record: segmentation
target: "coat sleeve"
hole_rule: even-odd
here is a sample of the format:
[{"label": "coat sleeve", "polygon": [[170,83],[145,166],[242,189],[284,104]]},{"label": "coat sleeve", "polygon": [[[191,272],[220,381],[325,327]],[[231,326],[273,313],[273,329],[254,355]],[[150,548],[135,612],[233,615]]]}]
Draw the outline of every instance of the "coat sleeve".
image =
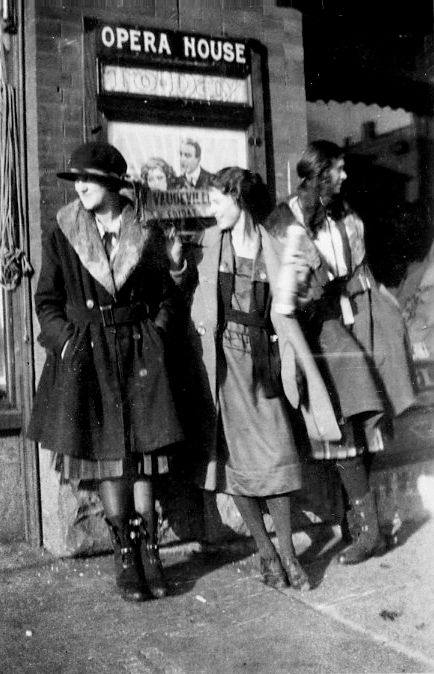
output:
[{"label": "coat sleeve", "polygon": [[157,299],[157,305],[153,319],[155,325],[165,336],[169,336],[179,330],[182,317],[184,313],[184,304],[182,299],[182,295],[171,276],[169,269],[169,262],[165,247],[164,236],[159,228],[153,228],[152,237],[147,253],[147,259],[152,268],[152,275],[151,285],[155,288],[159,288],[159,295]]},{"label": "coat sleeve", "polygon": [[67,320],[65,311],[66,303],[66,292],[63,272],[59,257],[56,236],[56,228],[52,227],[42,232],[42,261],[41,270],[35,295],[35,301],[36,311],[41,328],[39,339],[42,346],[55,352],[60,356],[64,344],[73,334],[73,324]]},{"label": "coat sleeve", "polygon": [[193,299],[194,293],[198,283],[198,279],[197,260],[195,254],[195,249],[188,245],[184,250],[183,263],[180,270],[171,270],[171,276],[182,295],[186,306],[190,307]]}]

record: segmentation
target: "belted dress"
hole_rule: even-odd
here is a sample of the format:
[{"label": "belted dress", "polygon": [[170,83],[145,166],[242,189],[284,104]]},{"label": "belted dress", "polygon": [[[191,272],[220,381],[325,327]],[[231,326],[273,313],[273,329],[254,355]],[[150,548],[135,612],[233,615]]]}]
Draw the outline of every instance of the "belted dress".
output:
[{"label": "belted dress", "polygon": [[302,227],[300,249],[309,269],[298,281],[299,308],[298,316],[329,392],[342,433],[341,441],[311,442],[315,458],[348,458],[366,451],[376,452],[384,448],[382,428],[386,420],[398,415],[412,405],[415,399],[412,370],[409,356],[406,331],[400,311],[386,290],[382,293],[366,262],[363,222],[350,210],[341,221],[336,221],[328,214],[322,227],[313,236],[304,226],[303,215],[298,198],[294,196],[289,203],[294,219],[290,227]]},{"label": "belted dress", "polygon": [[98,478],[121,476],[126,470],[139,469],[146,473],[167,469],[166,452],[184,438],[175,408],[166,365],[165,343],[174,325],[179,305],[178,292],[170,276],[165,252],[157,230],[136,221],[132,204],[126,200],[123,204],[121,227],[116,255],[112,261],[108,259],[94,217],[76,200],[58,211],[57,221],[42,231],[42,265],[35,298],[36,310],[41,327],[40,341],[46,350],[46,358],[35,397],[28,433],[30,438],[63,457],[63,469],[67,477]]},{"label": "belted dress", "polygon": [[218,446],[220,457],[216,489],[231,494],[264,496],[292,491],[301,487],[299,459],[288,414],[288,403],[284,397],[280,374],[280,363],[277,338],[270,319],[271,296],[267,272],[261,248],[254,259],[243,258],[235,255],[229,233],[225,233],[222,239],[218,284],[219,313],[217,343],[217,379],[220,416]]}]

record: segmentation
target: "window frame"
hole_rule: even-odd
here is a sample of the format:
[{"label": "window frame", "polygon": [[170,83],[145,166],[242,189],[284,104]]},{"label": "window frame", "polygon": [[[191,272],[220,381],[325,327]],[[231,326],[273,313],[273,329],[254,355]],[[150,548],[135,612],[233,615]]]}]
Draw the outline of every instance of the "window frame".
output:
[{"label": "window frame", "polygon": [[[96,39],[96,32],[98,21],[93,18],[85,17],[83,23],[84,27],[83,36],[84,106],[84,134],[86,140],[94,140],[97,136],[107,139],[107,122],[118,120],[150,124],[162,122],[179,126],[192,126],[192,119],[197,126],[205,125],[224,128],[229,125],[235,129],[242,129],[247,131],[249,168],[263,177],[267,184],[271,197],[275,199],[275,180],[272,135],[271,112],[267,63],[268,52],[265,46],[255,39],[246,40],[250,53],[251,65],[250,67],[252,106],[177,99],[170,100],[156,97],[142,98],[138,96],[112,93],[102,94],[98,92],[101,58],[105,63],[116,62],[98,54]],[[191,72],[198,71],[197,67],[191,65]],[[175,62],[170,69],[177,70]],[[178,70],[186,71],[185,65]],[[122,65],[128,65],[127,58]]]},{"label": "window frame", "polygon": [[[15,359],[23,356],[22,345],[16,343],[17,337],[21,331],[21,297],[22,289],[19,285],[15,291],[9,291],[0,287],[4,325],[4,351],[6,382],[6,395],[0,399],[0,432],[9,431],[20,431],[23,424],[19,392],[19,386],[21,378]],[[23,358],[22,367],[26,366]]]}]

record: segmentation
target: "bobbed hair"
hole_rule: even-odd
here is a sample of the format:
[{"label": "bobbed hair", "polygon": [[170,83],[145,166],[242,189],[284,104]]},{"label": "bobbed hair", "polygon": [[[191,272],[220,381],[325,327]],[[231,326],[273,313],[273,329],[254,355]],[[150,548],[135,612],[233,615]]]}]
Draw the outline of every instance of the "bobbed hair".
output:
[{"label": "bobbed hair", "polygon": [[254,225],[262,224],[270,213],[272,209],[272,204],[268,189],[260,175],[236,166],[234,167],[227,167],[220,170],[211,178],[209,186],[218,189],[224,194],[231,195],[241,209],[247,211],[250,215]]},{"label": "bobbed hair", "polygon": [[176,175],[174,170],[170,164],[160,157],[150,157],[141,167],[141,171],[140,173],[142,181],[147,184],[148,173],[154,169],[159,168],[166,175],[167,188],[170,189],[175,185],[177,180]]}]

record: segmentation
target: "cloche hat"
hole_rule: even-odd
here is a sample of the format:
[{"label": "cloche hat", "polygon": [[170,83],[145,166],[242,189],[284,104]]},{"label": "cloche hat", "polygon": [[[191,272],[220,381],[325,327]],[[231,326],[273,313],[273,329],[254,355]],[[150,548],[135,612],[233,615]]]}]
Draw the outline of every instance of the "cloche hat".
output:
[{"label": "cloche hat", "polygon": [[65,180],[74,181],[80,176],[89,176],[98,177],[107,180],[118,181],[122,186],[130,184],[126,178],[127,164],[121,153],[113,146],[107,143],[101,142],[89,142],[81,145],[74,150],[68,163],[68,170],[57,173],[58,177]]}]

